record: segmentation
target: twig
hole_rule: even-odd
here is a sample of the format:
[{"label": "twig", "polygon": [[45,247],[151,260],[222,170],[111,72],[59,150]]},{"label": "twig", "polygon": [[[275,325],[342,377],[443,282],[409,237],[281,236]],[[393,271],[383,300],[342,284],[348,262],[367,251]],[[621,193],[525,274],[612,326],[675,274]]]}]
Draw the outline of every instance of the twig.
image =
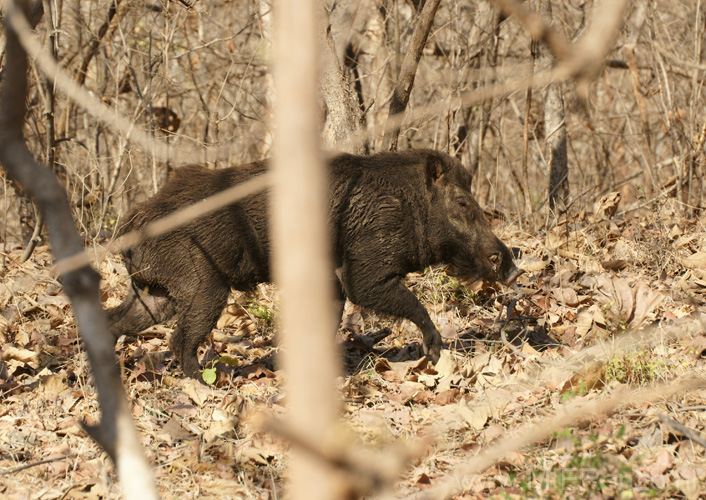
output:
[{"label": "twig", "polygon": [[670,53],[659,43],[655,41],[651,41],[652,45],[663,57],[670,60],[674,64],[690,69],[701,71],[706,71],[706,65],[699,64],[681,59]]},{"label": "twig", "polygon": [[3,471],[0,471],[0,476],[10,475],[28,469],[38,466],[59,461],[66,459],[74,458],[78,455],[72,454],[60,456],[26,464]]},{"label": "twig", "polygon": [[566,208],[566,212],[568,212],[571,207],[574,203],[587,194],[591,191],[600,187],[600,184],[596,184],[592,186],[590,186],[576,196],[574,198],[567,206]]},{"label": "twig", "polygon": [[[388,122],[351,135],[347,140],[339,142],[339,147],[344,150],[354,144],[363,143],[370,138],[381,134],[389,127],[400,127],[405,119],[412,121],[437,114],[440,107],[454,99],[461,106],[466,107],[490,98],[501,96],[533,86],[540,87],[549,83],[585,77],[594,73],[604,62],[605,53],[609,50],[611,41],[622,17],[622,12],[628,2],[624,0],[617,0],[610,2],[603,2],[596,15],[596,29],[589,32],[570,50],[572,56],[552,70],[534,77],[531,81],[525,78],[466,93],[459,96],[453,95],[440,102],[415,108],[415,110],[390,116]],[[176,153],[168,145],[135,128],[134,123],[107,106],[80,86],[53,61],[49,58],[33,35],[27,23],[15,17],[10,20],[16,30],[25,49],[33,59],[42,72],[54,81],[58,88],[72,100],[101,122],[125,135],[128,139],[149,151],[157,158],[165,160],[176,157],[181,164],[203,162],[204,148],[183,148]],[[214,160],[231,158],[237,145],[225,145],[207,151],[209,158]]]},{"label": "twig", "polygon": [[671,418],[663,412],[658,413],[658,417],[662,423],[671,427],[682,435],[706,449],[706,439],[702,438],[696,431],[687,427]]},{"label": "twig", "polygon": [[40,236],[44,223],[44,216],[39,210],[35,225],[33,233],[21,258],[22,263],[26,262],[30,257],[34,251],[37,245],[40,240]]},{"label": "twig", "polygon": [[71,485],[58,500],[63,500],[68,496],[71,491],[77,488],[84,486],[84,484],[82,483],[78,483]]},{"label": "twig", "polygon": [[682,406],[677,409],[680,411],[684,411],[682,412],[691,411],[705,411],[706,409],[706,405],[693,405],[689,406]]},{"label": "twig", "polygon": [[[518,299],[514,297],[507,306],[507,315],[505,320],[500,330],[502,342],[509,348],[517,355],[526,359],[530,357],[518,349],[515,345],[508,341],[506,334],[507,327],[511,320],[511,314],[515,306]],[[522,333],[527,329],[523,328]]]}]

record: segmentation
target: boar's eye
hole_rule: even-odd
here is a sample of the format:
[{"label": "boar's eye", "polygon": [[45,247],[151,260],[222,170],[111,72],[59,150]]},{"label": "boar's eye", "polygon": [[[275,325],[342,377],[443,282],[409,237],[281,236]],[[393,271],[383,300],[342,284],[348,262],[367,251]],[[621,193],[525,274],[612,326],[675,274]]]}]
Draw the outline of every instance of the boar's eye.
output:
[{"label": "boar's eye", "polygon": [[456,202],[459,207],[464,210],[468,210],[470,207],[470,205],[466,200],[462,199],[457,199]]}]

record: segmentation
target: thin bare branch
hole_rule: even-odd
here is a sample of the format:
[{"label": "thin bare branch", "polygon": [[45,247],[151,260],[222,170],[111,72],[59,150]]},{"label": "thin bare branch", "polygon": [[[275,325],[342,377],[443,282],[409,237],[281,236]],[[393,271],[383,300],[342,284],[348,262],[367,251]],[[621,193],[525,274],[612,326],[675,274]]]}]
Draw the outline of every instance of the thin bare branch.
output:
[{"label": "thin bare branch", "polygon": [[586,402],[570,403],[562,406],[552,418],[540,418],[524,426],[516,433],[500,440],[476,456],[469,465],[461,467],[440,485],[406,497],[405,500],[439,500],[449,498],[463,490],[464,480],[471,475],[480,473],[503,458],[509,453],[550,437],[556,431],[613,411],[618,408],[628,405],[635,406],[670,397],[674,395],[706,388],[706,381],[699,379],[690,379],[681,383],[667,382],[651,389],[619,389],[609,396]]},{"label": "thin bare branch", "polygon": [[547,46],[558,61],[564,61],[573,57],[572,44],[559,32],[550,25],[536,12],[530,10],[522,4],[514,0],[495,0],[498,5],[502,8],[506,15],[515,17],[520,23],[524,25],[533,40],[537,40],[543,42]]},{"label": "thin bare branch", "polygon": [[[268,188],[270,184],[270,174],[266,173],[243,182],[205,199],[198,203],[176,211],[169,215],[151,222],[139,231],[131,231],[107,246],[105,252],[114,252],[122,250],[134,245],[144,238],[157,236],[170,231],[230,204]],[[58,260],[54,267],[54,273],[59,274],[68,273],[92,262],[92,258],[83,251],[66,258]]]},{"label": "thin bare branch", "polygon": [[388,115],[388,124],[383,142],[383,150],[390,151],[396,150],[400,131],[400,124],[396,124],[396,120],[390,120],[398,115],[403,114],[407,106],[412,89],[418,65],[434,19],[440,0],[428,0],[424,5],[415,25],[400,71],[399,77],[393,93]]},{"label": "thin bare branch", "polygon": [[697,431],[690,428],[674,420],[664,413],[659,413],[658,416],[662,423],[669,426],[687,438],[693,441],[698,444],[702,447],[706,449],[706,439],[702,438]]},{"label": "thin bare branch", "polygon": [[578,79],[580,85],[585,85],[596,77],[606,63],[605,58],[612,45],[619,28],[623,21],[624,14],[629,4],[628,0],[604,0],[597,6],[593,21],[581,39],[573,45],[563,35],[546,23],[542,17],[528,9],[515,0],[495,0],[507,14],[516,17],[527,29],[533,38],[538,39],[545,43],[557,60],[559,66],[565,74],[559,80],[572,79]]},{"label": "thin bare branch", "polygon": [[[595,76],[605,62],[605,54],[609,50],[627,4],[626,0],[604,1],[597,11],[593,25],[572,50],[572,55],[567,55],[563,49],[557,49],[559,63],[555,69],[530,81],[526,78],[463,94],[460,98],[452,95],[442,102],[418,108],[411,112],[391,115],[386,123],[358,133],[339,143],[340,150],[347,150],[365,142],[368,138],[381,135],[388,129],[400,128],[405,119],[413,122],[435,114],[441,105],[447,106],[451,99],[465,107],[489,98],[502,96],[531,86],[538,87],[554,81],[563,81],[585,75]],[[8,19],[17,31],[22,44],[41,70],[56,83],[58,88],[73,101],[85,108],[87,112],[103,123],[118,131],[160,159],[187,163],[202,162],[204,157],[202,148],[183,148],[175,152],[174,147],[156,140],[147,133],[135,128],[134,122],[122,116],[116,111],[107,107],[97,98],[88,93],[58,67],[41,48],[41,44],[35,39],[27,23],[21,17]],[[550,48],[562,45],[563,37],[556,36],[532,15],[527,22],[545,39],[550,39]],[[208,160],[224,160],[232,157],[234,146],[227,145],[208,150]],[[498,0],[503,7],[513,8],[517,3],[512,0]],[[519,11],[513,10],[520,20],[527,18]],[[565,48],[574,46],[564,43]]]},{"label": "thin bare branch", "polygon": [[[155,157],[164,161],[177,161],[182,164],[203,162],[204,152],[203,148],[185,148],[175,151],[175,147],[164,141],[155,140],[150,134],[139,129],[133,120],[122,115],[116,110],[108,107],[98,98],[89,93],[74,80],[42,49],[41,45],[35,37],[28,22],[23,17],[8,11],[8,22],[17,33],[23,47],[45,75],[56,83],[58,89],[65,93],[67,97],[80,106],[97,120],[121,133],[129,140],[139,145]],[[234,147],[229,145],[206,151],[209,161],[224,160],[232,156]]]},{"label": "thin bare branch", "polygon": [[[70,298],[94,376],[102,417],[100,425],[85,428],[94,439],[106,450],[116,464],[125,497],[131,499],[157,499],[157,493],[150,467],[142,450],[131,416],[130,407],[121,384],[120,371],[113,353],[114,339],[109,331],[108,323],[100,302],[99,291],[100,274],[86,265],[75,270],[60,275],[64,290]],[[37,163],[26,147],[22,133],[27,95],[27,57],[9,20],[23,19],[25,27],[30,27],[25,17],[30,9],[29,3],[12,1],[5,4],[7,55],[3,85],[0,94],[0,161],[10,176],[16,180],[33,199],[46,222],[55,257],[59,260],[82,253],[82,242],[74,227],[74,222],[65,192],[50,169]]]}]

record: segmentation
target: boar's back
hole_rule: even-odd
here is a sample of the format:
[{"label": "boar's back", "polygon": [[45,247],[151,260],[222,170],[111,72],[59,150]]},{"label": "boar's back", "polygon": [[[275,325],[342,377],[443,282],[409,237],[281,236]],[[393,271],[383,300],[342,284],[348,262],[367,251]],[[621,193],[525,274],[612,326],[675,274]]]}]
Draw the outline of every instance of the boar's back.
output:
[{"label": "boar's back", "polygon": [[[237,288],[250,288],[258,282],[269,281],[269,236],[267,226],[267,196],[263,193],[259,193],[206,215],[165,234],[143,239],[140,243],[123,252],[128,270],[136,281],[146,284],[162,284],[166,276],[172,276],[176,279],[197,275],[203,266],[212,267],[222,279]],[[265,171],[267,167],[265,162],[257,162],[243,166],[217,170],[195,165],[187,166],[177,169],[171,179],[158,194],[134,207],[120,228],[118,235],[142,228],[150,222],[202,200]],[[203,274],[212,274],[210,269]]]}]

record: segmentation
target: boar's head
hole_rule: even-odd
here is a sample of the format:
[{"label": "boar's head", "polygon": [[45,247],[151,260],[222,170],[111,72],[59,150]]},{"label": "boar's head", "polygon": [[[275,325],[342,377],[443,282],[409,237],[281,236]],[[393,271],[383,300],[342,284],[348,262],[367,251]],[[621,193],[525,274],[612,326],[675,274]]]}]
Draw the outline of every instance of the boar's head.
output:
[{"label": "boar's head", "polygon": [[431,242],[438,252],[439,261],[451,265],[464,277],[470,279],[484,279],[501,282],[506,285],[512,284],[523,271],[517,268],[513,261],[513,255],[504,243],[494,235],[482,210],[471,194],[471,175],[458,160],[439,152],[427,151],[427,186],[431,191],[430,236]]}]

